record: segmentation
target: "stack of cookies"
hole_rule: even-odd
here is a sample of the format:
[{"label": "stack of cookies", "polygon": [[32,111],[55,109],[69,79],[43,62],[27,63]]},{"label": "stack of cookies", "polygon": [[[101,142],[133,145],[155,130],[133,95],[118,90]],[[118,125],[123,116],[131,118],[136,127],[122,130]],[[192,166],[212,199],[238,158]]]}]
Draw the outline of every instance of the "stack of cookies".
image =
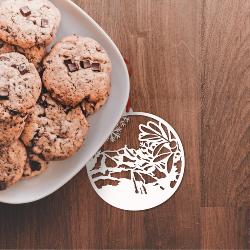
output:
[{"label": "stack of cookies", "polygon": [[75,154],[82,146],[88,130],[88,123],[86,118],[96,112],[104,105],[108,98],[111,86],[111,74],[112,68],[110,59],[101,45],[92,39],[73,35],[64,38],[60,41],[48,52],[47,48],[52,42],[56,35],[61,19],[61,15],[58,9],[48,0],[2,0],[0,4],[0,190],[4,190],[23,178],[28,178],[36,176],[47,170],[48,161],[63,160]]}]

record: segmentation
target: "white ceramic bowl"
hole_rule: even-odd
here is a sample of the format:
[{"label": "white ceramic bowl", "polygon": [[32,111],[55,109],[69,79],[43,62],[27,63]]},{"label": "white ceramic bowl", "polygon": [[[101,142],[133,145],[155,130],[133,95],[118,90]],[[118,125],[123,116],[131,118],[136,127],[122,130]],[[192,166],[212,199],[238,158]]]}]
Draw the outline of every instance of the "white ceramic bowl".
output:
[{"label": "white ceramic bowl", "polygon": [[0,202],[14,204],[29,203],[44,198],[60,188],[79,172],[104,143],[121,117],[129,96],[129,78],[126,65],[117,47],[109,37],[95,21],[76,5],[69,0],[51,0],[60,10],[62,14],[62,22],[57,37],[57,41],[64,36],[73,34],[73,33],[93,38],[103,45],[111,59],[113,67],[112,80],[112,88],[110,97],[108,103],[97,113],[89,119],[90,127],[88,135],[84,145],[76,155],[69,159],[64,161],[50,163],[48,171],[44,174],[29,180],[23,180],[5,191],[0,192]]}]

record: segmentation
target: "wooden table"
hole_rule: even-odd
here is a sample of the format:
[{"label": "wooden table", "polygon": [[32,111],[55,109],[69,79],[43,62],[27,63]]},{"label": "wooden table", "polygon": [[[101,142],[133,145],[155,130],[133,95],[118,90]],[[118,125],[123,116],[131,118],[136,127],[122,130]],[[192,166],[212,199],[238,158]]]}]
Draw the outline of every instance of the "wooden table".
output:
[{"label": "wooden table", "polygon": [[75,2],[87,11],[108,33],[118,46],[123,54],[130,62],[133,69],[131,97],[134,110],[153,113],[165,119],[175,127],[183,141],[186,155],[186,173],[180,189],[169,201],[159,207],[143,212],[127,212],[116,209],[106,204],[96,195],[89,182],[85,170],[53,195],[33,204],[16,206],[0,205],[0,248],[114,248],[187,248],[191,249],[206,248],[250,248],[250,208],[250,168],[250,155],[249,150],[250,132],[249,125],[250,111],[249,92],[250,80],[250,0],[124,0],[76,0]]}]

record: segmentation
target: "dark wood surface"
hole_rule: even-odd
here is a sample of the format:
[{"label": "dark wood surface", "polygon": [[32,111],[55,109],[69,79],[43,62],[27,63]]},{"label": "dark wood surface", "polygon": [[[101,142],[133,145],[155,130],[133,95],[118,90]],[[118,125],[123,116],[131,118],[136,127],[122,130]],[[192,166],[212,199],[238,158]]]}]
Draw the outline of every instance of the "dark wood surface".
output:
[{"label": "dark wood surface", "polygon": [[0,204],[0,248],[68,248],[101,249],[108,248],[119,249],[123,248],[178,249],[182,248],[193,249],[205,248],[250,249],[250,192],[250,101],[250,0],[223,0],[175,0],[74,0],[105,29],[118,46],[125,57],[130,61],[133,71],[131,82],[132,105],[135,111],[143,111],[153,113],[165,119],[175,127],[183,141],[186,157],[186,170],[183,182],[177,193],[166,203],[156,208],[143,212],[127,212],[116,209],[103,202],[96,194],[89,182],[84,169],[75,178],[54,194],[33,204],[13,206]]}]

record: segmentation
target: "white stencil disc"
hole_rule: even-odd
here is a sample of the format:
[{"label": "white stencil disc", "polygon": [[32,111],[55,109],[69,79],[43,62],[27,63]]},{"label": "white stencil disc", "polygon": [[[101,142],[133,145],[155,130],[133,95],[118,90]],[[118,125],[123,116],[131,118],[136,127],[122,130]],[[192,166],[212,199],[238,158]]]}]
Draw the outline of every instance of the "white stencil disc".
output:
[{"label": "white stencil disc", "polygon": [[140,112],[129,112],[124,115],[113,132],[108,140],[103,147],[87,164],[87,170],[89,178],[94,189],[101,198],[112,206],[125,210],[135,211],[148,209],[158,206],[170,198],[176,191],[180,185],[184,174],[185,159],[183,146],[179,137],[175,130],[164,120],[154,115]]}]

